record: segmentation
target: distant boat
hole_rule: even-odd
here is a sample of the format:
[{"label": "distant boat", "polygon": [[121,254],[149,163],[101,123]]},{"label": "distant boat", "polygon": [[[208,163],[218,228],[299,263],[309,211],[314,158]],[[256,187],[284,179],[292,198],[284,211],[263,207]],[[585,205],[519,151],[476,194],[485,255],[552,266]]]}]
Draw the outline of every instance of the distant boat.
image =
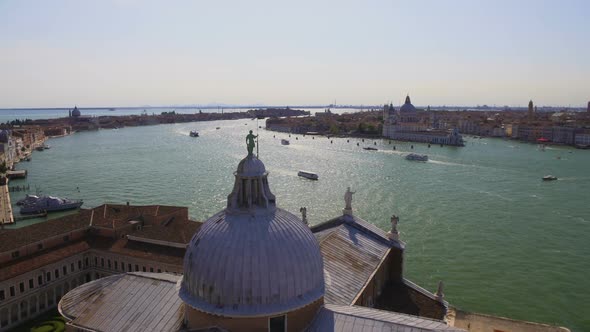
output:
[{"label": "distant boat", "polygon": [[407,160],[416,161],[420,161],[424,162],[428,161],[428,156],[426,155],[422,155],[414,153],[411,153],[405,156],[406,161]]},{"label": "distant boat", "polygon": [[199,137],[199,133],[196,131],[191,131],[189,135],[191,137]]},{"label": "distant boat", "polygon": [[375,151],[379,150],[377,148],[369,147],[365,147],[362,149],[371,151]]},{"label": "distant boat", "polygon": [[547,175],[543,177],[542,180],[545,181],[550,181],[557,180],[558,178],[554,176],[550,175]]},{"label": "distant boat", "polygon": [[289,140],[285,139],[281,139],[281,144],[284,145],[288,145],[290,144]]},{"label": "distant boat", "polygon": [[319,178],[317,174],[312,172],[300,170],[298,173],[298,176],[313,180],[318,180],[318,178]]},{"label": "distant boat", "polygon": [[219,130],[220,128],[221,127],[216,127],[216,130]]},{"label": "distant boat", "polygon": [[43,146],[39,146],[35,148],[37,151],[43,151],[44,149],[44,147]]},{"label": "distant boat", "polygon": [[115,109],[114,108],[110,108],[110,109],[107,110],[109,111],[115,111]]},{"label": "distant boat", "polygon": [[42,145],[43,149],[50,149],[51,147],[51,146],[47,144],[44,144]]}]

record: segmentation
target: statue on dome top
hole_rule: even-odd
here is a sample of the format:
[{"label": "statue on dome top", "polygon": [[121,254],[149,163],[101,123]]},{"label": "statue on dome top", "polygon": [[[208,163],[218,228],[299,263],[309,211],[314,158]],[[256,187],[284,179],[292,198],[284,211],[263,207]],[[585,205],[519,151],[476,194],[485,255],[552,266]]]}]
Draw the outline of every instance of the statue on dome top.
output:
[{"label": "statue on dome top", "polygon": [[253,154],[253,150],[256,145],[254,139],[258,137],[257,135],[254,135],[252,130],[250,130],[248,135],[246,137],[247,148],[248,152],[248,156],[254,155]]}]

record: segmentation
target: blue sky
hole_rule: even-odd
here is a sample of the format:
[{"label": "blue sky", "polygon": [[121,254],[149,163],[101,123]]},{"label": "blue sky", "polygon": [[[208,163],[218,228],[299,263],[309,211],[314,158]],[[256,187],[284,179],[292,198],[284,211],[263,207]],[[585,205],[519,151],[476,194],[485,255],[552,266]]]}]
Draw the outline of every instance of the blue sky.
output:
[{"label": "blue sky", "polygon": [[526,105],[531,98],[538,105],[585,106],[590,97],[590,1],[515,1],[433,1],[138,1],[130,0],[106,1],[0,1],[0,107],[40,107],[169,105],[217,103],[248,104],[364,104],[400,103],[408,92],[416,105]]}]

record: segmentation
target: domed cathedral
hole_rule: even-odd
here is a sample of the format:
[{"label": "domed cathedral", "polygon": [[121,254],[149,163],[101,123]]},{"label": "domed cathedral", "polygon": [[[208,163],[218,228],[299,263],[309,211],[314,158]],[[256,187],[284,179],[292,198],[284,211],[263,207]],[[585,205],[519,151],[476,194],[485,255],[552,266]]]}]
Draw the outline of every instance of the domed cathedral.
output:
[{"label": "domed cathedral", "polygon": [[130,272],[108,276],[85,284],[72,290],[61,299],[58,308],[71,330],[98,331],[265,331],[273,332],[318,331],[393,331],[448,331],[460,331],[447,324],[448,303],[444,300],[441,289],[434,295],[403,277],[403,253],[406,245],[399,239],[397,227],[399,220],[395,215],[391,219],[391,230],[386,232],[353,214],[353,192],[350,187],[344,194],[344,208],[340,216],[310,227],[307,222],[305,206],[300,209],[301,217],[278,207],[276,197],[271,193],[266,166],[253,154],[253,139],[248,155],[240,161],[234,176],[234,185],[224,209],[205,221],[187,245],[184,257],[182,275],[164,273]]},{"label": "domed cathedral", "polygon": [[464,146],[463,138],[455,128],[443,129],[434,129],[433,125],[439,123],[435,115],[429,109],[430,115],[422,110],[418,111],[415,106],[411,103],[410,96],[407,94],[404,104],[400,106],[399,111],[395,111],[392,105],[385,106],[384,113],[383,136],[392,139],[404,141],[419,142],[459,146]]},{"label": "domed cathedral", "polygon": [[70,116],[76,118],[80,117],[81,116],[81,112],[80,111],[77,107],[76,105],[72,111],[71,110]]},{"label": "domed cathedral", "polygon": [[402,104],[397,112],[391,103],[389,106],[385,105],[384,110],[384,117],[383,136],[390,137],[397,131],[404,127],[412,126],[414,131],[419,130],[425,130],[428,128],[418,122],[420,121],[417,112],[417,110],[411,102],[409,94],[407,95],[404,104]]},{"label": "domed cathedral", "polygon": [[227,201],[227,208],[206,221],[198,234],[193,237],[186,252],[184,263],[184,274],[181,282],[179,295],[186,304],[185,313],[186,326],[190,329],[202,329],[215,326],[232,331],[300,331],[309,325],[322,304],[325,291],[323,261],[319,245],[309,227],[297,216],[276,206],[275,196],[271,193],[264,164],[254,154],[250,154],[239,163],[235,176],[234,188]]},{"label": "domed cathedral", "polygon": [[404,123],[408,123],[417,122],[419,121],[418,117],[416,113],[416,109],[412,103],[411,102],[410,97],[408,94],[405,99],[405,103],[401,106],[399,112],[400,122]]}]

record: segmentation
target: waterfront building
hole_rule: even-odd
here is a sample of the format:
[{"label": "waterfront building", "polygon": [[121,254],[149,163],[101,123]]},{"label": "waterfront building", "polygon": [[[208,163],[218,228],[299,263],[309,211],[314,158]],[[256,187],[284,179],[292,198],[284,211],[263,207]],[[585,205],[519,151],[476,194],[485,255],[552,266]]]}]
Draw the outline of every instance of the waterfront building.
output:
[{"label": "waterfront building", "polygon": [[[447,130],[437,129],[433,128],[431,123],[424,122],[418,112],[425,112],[423,111],[418,111],[411,102],[409,95],[405,98],[405,103],[396,111],[392,104],[384,106],[383,117],[384,121],[382,134],[385,137],[397,140],[461,146],[465,145],[457,127]],[[431,118],[438,120],[435,116]]]},{"label": "waterfront building", "polygon": [[587,112],[590,113],[590,101],[588,101],[587,108]]},{"label": "waterfront building", "polygon": [[574,143],[576,147],[585,148],[586,148],[590,147],[590,129],[579,129],[575,134],[575,138]]}]

